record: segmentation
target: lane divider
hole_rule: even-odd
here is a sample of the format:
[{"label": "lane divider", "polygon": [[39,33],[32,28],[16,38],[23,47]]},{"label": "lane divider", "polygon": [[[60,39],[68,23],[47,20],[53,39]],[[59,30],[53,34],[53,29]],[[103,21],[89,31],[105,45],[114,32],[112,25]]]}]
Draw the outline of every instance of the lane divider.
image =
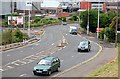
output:
[{"label": "lane divider", "polygon": [[[89,59],[78,64],[74,66],[72,66],[72,67],[65,70],[57,74],[52,76],[53,77],[58,77],[67,72],[73,69],[75,69],[75,68],[87,63],[95,58],[101,53],[103,49],[102,46],[97,43],[93,41],[92,42],[99,46],[99,50],[96,55],[95,55]],[[86,37],[85,39],[87,39]],[[80,36],[80,35],[79,34],[79,36]],[[88,40],[89,40],[89,39],[88,38]]]}]

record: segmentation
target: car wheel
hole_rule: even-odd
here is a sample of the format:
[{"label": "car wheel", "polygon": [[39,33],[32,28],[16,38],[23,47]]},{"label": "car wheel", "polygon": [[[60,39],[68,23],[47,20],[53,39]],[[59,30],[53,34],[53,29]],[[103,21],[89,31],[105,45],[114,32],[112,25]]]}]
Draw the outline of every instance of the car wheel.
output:
[{"label": "car wheel", "polygon": [[38,74],[34,72],[34,75],[36,75]]},{"label": "car wheel", "polygon": [[81,52],[80,48],[79,50],[78,48],[78,52]]},{"label": "car wheel", "polygon": [[90,51],[89,47],[87,51],[89,52]]},{"label": "car wheel", "polygon": [[91,51],[90,47],[89,50],[90,51]]},{"label": "car wheel", "polygon": [[48,71],[48,75],[50,76],[51,75],[51,71],[52,70]]},{"label": "car wheel", "polygon": [[59,71],[59,67],[55,70],[58,72]]}]

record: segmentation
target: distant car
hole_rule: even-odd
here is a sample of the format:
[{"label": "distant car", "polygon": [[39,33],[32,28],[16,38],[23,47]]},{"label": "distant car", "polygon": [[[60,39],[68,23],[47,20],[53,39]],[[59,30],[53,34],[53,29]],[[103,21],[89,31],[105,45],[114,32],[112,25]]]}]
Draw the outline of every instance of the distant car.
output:
[{"label": "distant car", "polygon": [[78,28],[74,26],[70,26],[69,33],[73,30],[71,29],[76,29]]},{"label": "distant car", "polygon": [[78,52],[85,51],[85,50],[89,52],[91,49],[90,41],[85,41],[87,40],[80,42],[79,46],[78,47]]},{"label": "distant car", "polygon": [[75,34],[76,36],[78,32],[77,29],[72,29],[70,33],[71,34]]},{"label": "distant car", "polygon": [[63,25],[67,25],[67,23],[65,22],[63,22]]},{"label": "distant car", "polygon": [[60,59],[57,57],[48,56],[46,57],[41,59],[39,63],[38,62],[36,66],[35,66],[33,71],[34,75],[42,74],[51,75],[52,72],[57,71],[59,70],[60,66]]}]

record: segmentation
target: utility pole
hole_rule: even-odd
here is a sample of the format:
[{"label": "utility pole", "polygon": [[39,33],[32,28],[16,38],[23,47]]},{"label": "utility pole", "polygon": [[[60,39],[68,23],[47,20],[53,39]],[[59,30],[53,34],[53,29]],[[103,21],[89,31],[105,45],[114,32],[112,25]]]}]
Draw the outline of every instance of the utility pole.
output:
[{"label": "utility pole", "polygon": [[25,29],[25,9],[23,12],[23,29]]},{"label": "utility pole", "polygon": [[[98,23],[97,27],[99,30],[99,17],[100,5],[100,0],[98,3]],[[97,38],[99,38],[99,32],[97,32]]]},{"label": "utility pole", "polygon": [[117,47],[117,37],[118,33],[117,35],[118,23],[118,0],[117,2],[117,10],[116,23],[116,30],[115,34],[116,32],[115,36],[116,34],[115,41],[115,47]]},{"label": "utility pole", "polygon": [[88,2],[88,18],[87,29],[87,36],[89,33],[89,0]]},{"label": "utility pole", "polygon": [[13,25],[12,23],[13,21],[13,15],[12,17],[13,9],[12,0],[11,1],[11,22],[10,27],[14,26]]},{"label": "utility pole", "polygon": [[30,11],[29,9],[29,13],[28,22],[28,35],[30,38]]},{"label": "utility pole", "polygon": [[30,11],[32,8],[32,0],[31,2],[30,0],[26,2],[26,6],[30,7],[29,8],[28,12],[29,10],[28,22],[28,35],[30,38],[30,18],[31,14],[30,16]]}]

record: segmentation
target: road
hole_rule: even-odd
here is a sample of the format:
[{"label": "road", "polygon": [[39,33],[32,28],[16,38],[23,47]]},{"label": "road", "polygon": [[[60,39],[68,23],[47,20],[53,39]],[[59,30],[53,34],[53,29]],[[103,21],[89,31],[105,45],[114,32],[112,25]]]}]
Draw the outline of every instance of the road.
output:
[{"label": "road", "polygon": [[[70,24],[65,26],[61,25],[58,25],[45,28],[45,31],[44,35],[40,38],[42,38],[40,42],[37,43],[30,46],[25,47],[9,51],[3,52],[2,53],[2,58],[3,74],[2,72],[3,77],[36,77],[38,76],[34,76],[32,72],[33,70],[33,68],[39,60],[40,58],[48,55],[55,56],[59,57],[61,61],[61,67],[59,73],[76,65],[80,63],[89,59],[95,55],[96,55],[99,50],[99,46],[97,45],[93,42],[91,42],[92,49],[91,50],[89,53],[87,52],[78,53],[77,51],[77,47],[80,41],[85,40],[85,38],[80,36],[81,35],[73,35],[69,34],[69,27],[70,25],[74,25],[78,27],[78,24]],[[64,36],[68,43],[64,48],[60,48],[56,46],[58,45],[60,40],[61,40],[63,36]],[[54,73],[50,76],[53,76],[58,73],[56,72],[57,73]]]}]

